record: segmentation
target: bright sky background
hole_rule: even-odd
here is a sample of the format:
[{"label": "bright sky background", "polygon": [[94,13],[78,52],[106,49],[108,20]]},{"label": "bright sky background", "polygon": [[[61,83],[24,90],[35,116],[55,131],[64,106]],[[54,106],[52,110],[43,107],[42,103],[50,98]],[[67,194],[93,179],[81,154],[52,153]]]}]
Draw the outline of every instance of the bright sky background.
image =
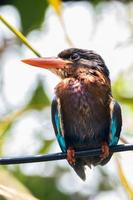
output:
[{"label": "bright sky background", "polygon": [[[94,20],[95,12],[91,4],[83,2],[64,6],[63,13],[64,20],[68,33],[76,47],[95,50],[98,53],[103,57],[110,71],[111,79],[114,80],[120,71],[130,66],[133,61],[132,55],[133,49],[133,44],[120,46],[117,44],[122,44],[126,42],[130,36],[130,31],[128,27],[127,20],[128,18],[126,10],[127,8],[120,3],[109,3],[103,8],[103,12]],[[50,97],[52,98],[54,94],[54,86],[58,83],[58,78],[53,75],[49,72],[45,70],[31,67],[29,67],[20,61],[23,57],[36,57],[27,48],[23,46],[21,55],[15,51],[15,48],[6,53],[5,57],[6,61],[4,64],[4,80],[5,94],[10,104],[14,106],[24,103],[31,86],[35,87],[35,81],[39,74],[40,75],[45,78],[45,83],[50,93]],[[38,130],[48,132],[50,126],[50,132],[47,137],[54,137],[50,120],[50,110],[41,112],[44,114],[44,121],[41,127],[40,122],[33,114],[29,114],[19,123],[12,129],[12,137],[13,145],[9,139],[10,150],[6,147],[7,155],[29,154],[33,154],[40,145],[35,139],[33,132]],[[65,40],[63,32],[58,18],[50,7],[46,15],[46,20],[40,31],[34,31],[28,35],[28,39],[35,48],[44,56],[56,56],[60,51],[69,47]],[[88,180],[86,183],[82,183],[75,175],[73,171],[69,174],[65,174],[60,180],[58,184],[64,190],[71,192],[71,188],[69,183],[70,179],[73,185],[73,190],[86,190],[88,193],[88,183],[90,192],[96,183],[94,180],[96,176],[99,177],[98,170],[94,169],[95,170],[89,171]],[[17,11],[13,8],[5,5],[0,11],[10,22],[20,30],[20,19]],[[97,199],[98,200],[105,199],[114,200],[124,199],[123,192],[120,190],[117,197],[115,192],[105,194]],[[3,33],[8,37],[12,36],[12,34],[4,25],[0,24],[0,34]],[[128,177],[130,179],[130,174],[132,174],[132,163],[128,158],[129,166],[123,164]],[[22,167],[28,173],[32,172],[38,169],[37,165],[31,165]],[[115,174],[115,166],[111,162],[104,168],[108,168],[109,172]],[[2,101],[0,100],[1,112],[5,113]],[[45,166],[40,164],[40,175],[44,170]],[[52,171],[45,173],[53,173],[54,170],[52,166],[48,169]],[[59,165],[66,164],[63,160]],[[51,149],[55,152],[55,146]],[[59,152],[58,146],[56,148]],[[133,180],[130,180],[133,183]]]}]

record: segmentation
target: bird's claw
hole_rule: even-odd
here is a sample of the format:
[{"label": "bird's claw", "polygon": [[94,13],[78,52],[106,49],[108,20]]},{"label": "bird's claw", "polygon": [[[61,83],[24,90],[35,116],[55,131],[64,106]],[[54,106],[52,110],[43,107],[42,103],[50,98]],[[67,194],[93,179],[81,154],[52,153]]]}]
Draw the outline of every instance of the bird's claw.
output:
[{"label": "bird's claw", "polygon": [[110,152],[109,151],[109,147],[107,143],[106,142],[102,142],[102,147],[101,148],[102,152],[100,156],[101,160],[101,161],[107,158],[108,157]]},{"label": "bird's claw", "polygon": [[67,150],[67,161],[68,161],[70,165],[75,165],[76,160],[75,159],[75,149],[74,151],[73,147],[69,147]]}]

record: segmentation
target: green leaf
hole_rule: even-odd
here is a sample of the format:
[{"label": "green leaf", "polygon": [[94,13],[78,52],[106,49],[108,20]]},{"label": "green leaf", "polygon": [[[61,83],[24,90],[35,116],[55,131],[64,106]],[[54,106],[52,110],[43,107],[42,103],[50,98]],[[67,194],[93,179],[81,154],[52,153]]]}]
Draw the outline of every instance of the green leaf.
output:
[{"label": "green leaf", "polygon": [[50,103],[49,99],[44,90],[43,85],[41,81],[39,81],[37,86],[34,92],[32,97],[31,98],[30,102],[28,104],[25,109],[26,111],[32,109],[42,110],[44,108],[50,105]]},{"label": "green leaf", "polygon": [[22,23],[23,31],[26,34],[34,29],[39,28],[41,25],[44,19],[45,12],[47,8],[47,4],[48,5],[46,0],[25,0],[17,1],[19,0],[14,0],[14,4],[18,9],[20,13]]},{"label": "green leaf", "polygon": [[47,0],[11,0],[5,0],[0,3],[0,5],[6,5],[6,4],[15,6],[18,10],[20,14],[22,26],[22,30],[24,34],[26,34],[31,31],[37,28],[41,28],[40,27],[44,19],[45,13],[48,6],[48,4]]},{"label": "green leaf", "polygon": [[[128,77],[128,73],[127,72],[129,71],[124,71],[126,72],[121,72],[123,73],[119,74],[119,76],[115,81],[112,86],[112,89],[114,98],[115,98],[120,102],[124,104],[126,104],[130,106],[132,106],[133,104],[133,91],[131,86],[132,82],[132,79],[130,82],[127,77]],[[130,73],[131,75],[131,70]]]},{"label": "green leaf", "polygon": [[[21,171],[17,171],[13,174],[17,176],[15,177],[19,177],[18,178],[33,194],[35,196],[41,200],[45,200],[43,199],[50,200],[55,200],[53,199],[62,200],[66,200],[70,199],[67,194],[65,194],[62,192],[58,190],[56,180],[56,174],[54,174],[54,177],[50,177],[32,176],[27,176],[23,175]],[[58,173],[62,174],[62,173],[61,169],[59,169]],[[48,166],[48,163],[47,164]]]},{"label": "green leaf", "polygon": [[39,151],[39,154],[44,154],[48,152],[51,146],[54,142],[56,140],[44,140],[43,145]]}]

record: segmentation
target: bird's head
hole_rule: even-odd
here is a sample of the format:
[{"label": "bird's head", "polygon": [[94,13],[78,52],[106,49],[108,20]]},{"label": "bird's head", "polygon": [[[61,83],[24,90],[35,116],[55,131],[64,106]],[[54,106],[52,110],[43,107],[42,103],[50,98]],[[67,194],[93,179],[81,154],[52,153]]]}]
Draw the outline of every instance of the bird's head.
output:
[{"label": "bird's head", "polygon": [[87,50],[75,48],[72,48],[65,50],[60,53],[59,53],[57,57],[42,58],[38,58],[24,59],[22,61],[27,64],[43,68],[47,69],[51,71],[61,77],[62,79],[70,77],[75,77],[79,74],[78,73],[90,74],[95,75],[97,71],[103,74],[108,78],[109,78],[109,71],[104,62],[104,61],[101,56],[90,50]]}]

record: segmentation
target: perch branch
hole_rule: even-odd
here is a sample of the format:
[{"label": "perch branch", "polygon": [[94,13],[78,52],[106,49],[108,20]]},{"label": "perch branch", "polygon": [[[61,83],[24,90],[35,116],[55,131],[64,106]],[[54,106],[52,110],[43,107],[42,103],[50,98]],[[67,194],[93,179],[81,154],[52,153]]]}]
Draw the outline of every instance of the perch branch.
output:
[{"label": "perch branch", "polygon": [[[50,161],[66,159],[66,153],[64,153],[60,152],[60,153],[47,154],[43,155],[23,156],[25,157],[12,157],[0,158],[0,165],[18,164],[28,163],[39,162],[41,162]],[[79,151],[75,152],[75,154],[76,158],[83,157],[90,157],[99,156],[101,153],[101,148],[96,148],[98,149],[92,149],[83,151]],[[133,150],[133,145],[129,145],[130,144],[126,145],[119,145],[110,147],[110,152],[113,153],[126,151],[130,151]]]}]

